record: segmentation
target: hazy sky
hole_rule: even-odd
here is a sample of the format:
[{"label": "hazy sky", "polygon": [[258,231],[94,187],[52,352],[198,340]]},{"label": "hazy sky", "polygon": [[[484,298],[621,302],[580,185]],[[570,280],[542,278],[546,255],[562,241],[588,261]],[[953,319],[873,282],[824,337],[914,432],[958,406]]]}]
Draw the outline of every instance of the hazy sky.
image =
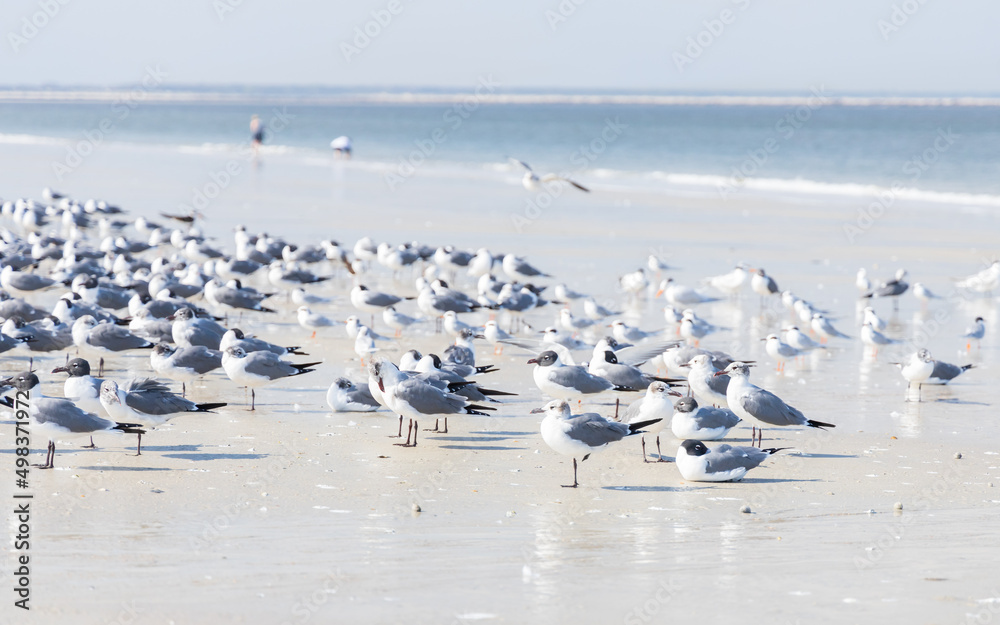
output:
[{"label": "hazy sky", "polygon": [[[480,76],[491,75],[507,88],[600,90],[744,92],[803,92],[818,84],[838,93],[1000,94],[1000,3],[995,0],[839,0],[826,2],[781,0],[561,0],[356,0],[349,2],[318,0],[3,0],[0,10],[0,85],[129,85],[138,82],[148,65],[159,65],[169,84],[233,85],[420,86],[472,89]],[[356,29],[375,34],[365,40]]]}]

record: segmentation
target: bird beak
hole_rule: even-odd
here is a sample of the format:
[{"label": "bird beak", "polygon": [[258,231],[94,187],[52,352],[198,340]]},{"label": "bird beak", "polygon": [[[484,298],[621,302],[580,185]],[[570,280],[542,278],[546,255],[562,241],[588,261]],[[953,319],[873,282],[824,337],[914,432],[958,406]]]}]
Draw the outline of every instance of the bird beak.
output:
[{"label": "bird beak", "polygon": [[683,395],[683,394],[678,392],[671,389],[667,391],[667,394],[671,396],[680,397],[684,396]]},{"label": "bird beak", "polygon": [[545,408],[535,408],[530,411],[530,414],[536,414],[543,413],[545,412]]},{"label": "bird beak", "polygon": [[654,299],[657,298],[659,298],[664,292],[664,290],[663,289],[659,289],[656,293]]},{"label": "bird beak", "polygon": [[678,366],[681,366],[679,367],[690,368],[692,365],[690,363],[684,363]]},{"label": "bird beak", "polygon": [[717,377],[723,375],[727,375],[727,372],[725,371],[719,371],[715,373],[713,377]]},{"label": "bird beak", "polygon": [[380,377],[377,381],[380,392],[384,392],[385,391],[383,382],[381,378]]},{"label": "bird beak", "polygon": [[67,372],[69,371],[68,367],[64,366],[60,367],[58,367],[52,370],[52,373]]},{"label": "bird beak", "polygon": [[527,364],[538,364],[538,360],[537,358],[533,358],[529,360],[528,359]]},{"label": "bird beak", "polygon": [[165,319],[169,321],[173,321],[175,319],[175,315],[173,314],[170,315],[165,318]]},{"label": "bird beak", "polygon": [[486,338],[485,335],[479,334],[477,334],[473,336],[473,338],[480,339],[484,339]]},{"label": "bird beak", "polygon": [[762,338],[759,340],[763,342],[767,341],[767,338]]}]

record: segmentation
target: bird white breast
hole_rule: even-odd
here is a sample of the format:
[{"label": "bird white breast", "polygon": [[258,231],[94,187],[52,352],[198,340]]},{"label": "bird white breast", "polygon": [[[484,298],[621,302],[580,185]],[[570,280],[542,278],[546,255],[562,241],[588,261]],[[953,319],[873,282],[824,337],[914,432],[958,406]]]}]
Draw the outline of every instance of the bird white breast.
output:
[{"label": "bird white breast", "polygon": [[675,458],[675,462],[683,478],[692,481],[707,481],[716,482],[741,480],[746,473],[747,469],[740,467],[727,472],[706,474],[707,455],[697,456],[690,456],[680,447]]},{"label": "bird white breast", "polygon": [[558,453],[569,456],[580,457],[597,452],[606,447],[606,443],[596,447],[592,447],[578,440],[571,438],[567,433],[569,425],[566,420],[556,417],[546,416],[541,425],[541,436],[548,446]]}]

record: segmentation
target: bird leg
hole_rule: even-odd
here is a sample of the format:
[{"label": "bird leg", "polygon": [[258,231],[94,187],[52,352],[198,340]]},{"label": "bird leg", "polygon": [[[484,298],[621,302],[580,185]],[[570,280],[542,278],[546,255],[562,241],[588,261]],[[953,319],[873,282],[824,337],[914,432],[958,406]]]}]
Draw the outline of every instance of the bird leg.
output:
[{"label": "bird leg", "polygon": [[249,410],[254,411],[255,409],[255,390],[251,388],[251,409]]},{"label": "bird leg", "polygon": [[182,398],[186,397],[186,383],[182,381]]},{"label": "bird leg", "polygon": [[444,429],[442,433],[448,433],[448,420],[446,416],[444,419]]},{"label": "bird leg", "polygon": [[646,455],[645,446],[644,436],[641,436],[641,444],[643,456],[643,460],[645,464],[649,462]]},{"label": "bird leg", "polygon": [[31,466],[33,466],[42,469],[50,469],[54,468],[54,460],[55,446],[54,441],[50,440],[47,447],[46,462],[42,465],[35,464]]},{"label": "bird leg", "polygon": [[90,436],[90,445],[82,446],[82,448],[87,449],[96,449],[96,445],[94,443],[93,438],[94,437]]},{"label": "bird leg", "polygon": [[142,434],[138,432],[137,437],[137,452],[136,456],[142,455],[141,454],[141,438]]},{"label": "bird leg", "polygon": [[100,357],[99,362],[99,377],[103,376],[104,368],[104,361],[103,357]]},{"label": "bird leg", "polygon": [[399,429],[398,434],[394,436],[390,436],[390,438],[401,438],[401,431],[403,419],[403,415],[399,415]]},{"label": "bird leg", "polygon": [[437,417],[435,420],[435,428],[431,429],[425,429],[425,431],[435,432],[439,432],[439,420]]},{"label": "bird leg", "polygon": [[562,485],[563,487],[574,488],[578,487],[577,472],[577,462],[575,458],[573,458],[574,480],[573,485]]},{"label": "bird leg", "polygon": [[669,462],[663,458],[660,448],[660,442],[659,437],[657,434],[656,441],[657,451],[657,455],[658,459],[657,462]]}]

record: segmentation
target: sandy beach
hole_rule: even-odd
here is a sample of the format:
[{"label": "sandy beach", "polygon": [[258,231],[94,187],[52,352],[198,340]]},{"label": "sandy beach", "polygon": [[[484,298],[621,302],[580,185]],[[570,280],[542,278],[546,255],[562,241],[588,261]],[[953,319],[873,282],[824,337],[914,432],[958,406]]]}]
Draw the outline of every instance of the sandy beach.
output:
[{"label": "sandy beach", "polygon": [[[134,437],[97,436],[95,451],[58,443],[54,471],[32,470],[32,611],[26,616],[4,601],[4,623],[648,623],[697,614],[712,622],[749,619],[777,623],[849,622],[990,623],[1000,614],[1000,585],[993,571],[1000,552],[992,533],[1000,501],[1000,422],[996,421],[997,301],[955,292],[954,280],[982,269],[995,257],[1000,220],[994,210],[896,200],[875,220],[858,219],[872,198],[736,192],[723,199],[713,189],[673,187],[662,192],[623,191],[592,180],[593,194],[564,193],[536,213],[513,168],[457,177],[428,165],[391,191],[380,170],[358,162],[311,161],[293,155],[265,154],[256,166],[235,151],[188,153],[108,142],[67,179],[65,190],[78,198],[105,197],[136,216],[175,211],[234,160],[242,168],[205,208],[204,232],[230,248],[236,223],[308,244],[332,237],[348,245],[365,235],[395,243],[409,240],[517,253],[572,287],[611,305],[623,305],[616,279],[656,254],[678,269],[668,274],[691,287],[744,261],[766,269],[782,286],[832,312],[840,329],[852,336],[777,373],[760,339],[790,322],[786,309],[745,289],[740,300],[701,305],[698,313],[725,329],[701,343],[759,363],[750,378],[816,419],[837,425],[831,431],[767,428],[764,446],[787,447],[739,483],[705,484],[684,481],[672,463],[643,463],[637,436],[581,463],[579,489],[560,488],[572,479],[572,461],[546,447],[531,409],[546,402],[531,380],[530,352],[509,346],[500,356],[482,342],[476,362],[497,364],[489,386],[515,392],[492,416],[453,417],[448,434],[421,432],[417,448],[395,447],[396,417],[390,413],[332,414],[325,402],[326,388],[341,374],[362,382],[366,377],[341,326],[312,337],[294,322],[293,305],[276,297],[277,316],[245,315],[238,326],[271,341],[299,345],[322,365],[308,375],[259,389],[254,413],[244,391],[217,372],[188,390],[194,400],[229,402],[218,414],[181,416],[144,436],[142,456],[135,456]],[[861,307],[853,278],[860,267],[884,279],[901,267],[944,298],[925,308],[908,292],[895,315],[888,300],[873,303],[903,345],[871,358],[858,338]],[[3,199],[35,195],[51,182],[51,163],[66,153],[62,145],[2,145]],[[923,401],[905,401],[906,382],[889,362],[906,355],[923,346],[940,359],[976,367],[948,386],[923,388]],[[14,464],[12,415],[6,410],[0,430],[0,463],[8,469],[0,494],[11,502]],[[426,327],[397,341],[399,351],[441,352],[451,341]],[[662,302],[648,294],[626,314],[630,324],[663,328]],[[319,293],[337,298],[325,314],[350,315],[350,277],[340,271]],[[47,373],[66,359],[62,354],[33,359],[47,395],[61,396],[64,377]],[[111,358],[106,378],[152,374],[145,355]],[[368,283],[414,295],[413,276],[374,269]],[[988,338],[968,351],[960,335],[977,315],[985,318]],[[3,542],[0,587],[13,583],[12,541]],[[0,366],[7,376],[27,367],[28,353],[6,353]],[[550,306],[527,317],[538,328],[553,324],[557,309]],[[583,405],[583,409],[613,414],[614,394]],[[726,442],[749,445],[751,425],[743,422]],[[667,429],[660,435],[664,456],[674,457],[678,443]],[[45,441],[33,440],[33,460],[41,461]],[[464,319],[483,323],[486,312]]]}]

